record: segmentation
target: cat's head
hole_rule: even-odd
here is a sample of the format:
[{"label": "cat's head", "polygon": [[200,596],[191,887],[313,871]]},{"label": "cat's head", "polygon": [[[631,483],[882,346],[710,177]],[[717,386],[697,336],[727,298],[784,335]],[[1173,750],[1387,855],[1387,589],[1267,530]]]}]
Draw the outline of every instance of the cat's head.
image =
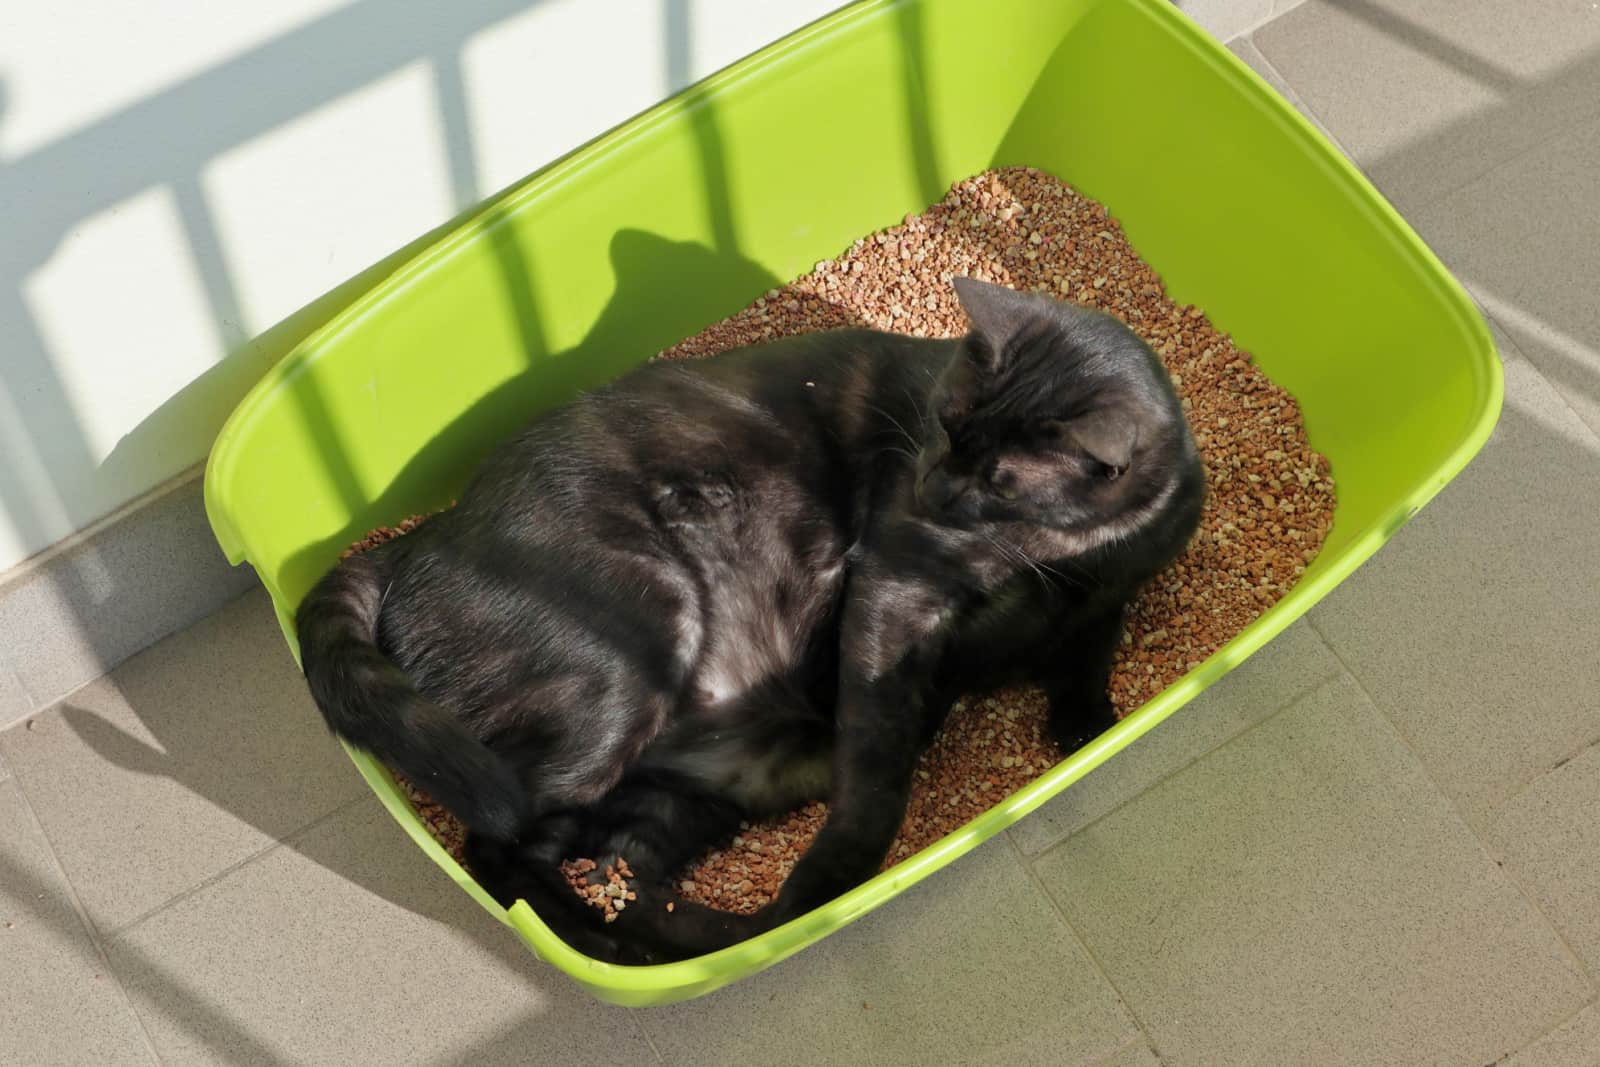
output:
[{"label": "cat's head", "polygon": [[1113,530],[1117,520],[1158,504],[1158,498],[1194,481],[1199,462],[1172,383],[1156,354],[1122,322],[1100,311],[967,278],[956,278],[954,289],[973,326],[933,395],[916,472],[915,498],[926,517],[957,527],[1020,521],[1068,533]]}]

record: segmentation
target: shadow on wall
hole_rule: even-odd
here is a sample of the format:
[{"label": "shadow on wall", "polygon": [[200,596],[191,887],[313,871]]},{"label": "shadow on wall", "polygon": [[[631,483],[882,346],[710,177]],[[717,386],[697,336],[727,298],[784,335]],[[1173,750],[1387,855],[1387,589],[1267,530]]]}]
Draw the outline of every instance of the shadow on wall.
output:
[{"label": "shadow on wall", "polygon": [[[0,513],[16,524],[23,543],[39,549],[202,458],[223,419],[249,387],[287,352],[458,222],[460,215],[395,252],[253,338],[246,338],[242,279],[230,267],[216,204],[207,200],[206,168],[231,151],[402,69],[420,64],[430,78],[450,194],[457,209],[474,210],[483,195],[463,70],[463,49],[485,30],[539,6],[544,0],[468,0],[439,6],[425,0],[358,0],[58,138],[0,162],[0,204],[27,204],[8,216],[0,245]],[[86,222],[120,210],[131,198],[161,190],[168,200],[204,299],[218,358],[113,443],[97,441],[28,285]],[[140,611],[126,592],[153,579],[146,563],[89,547],[47,572],[41,592],[77,632],[77,674],[60,684],[40,677],[32,694],[41,705],[188,619],[134,618]],[[513,240],[496,241],[500,272],[529,359],[549,350],[531,298],[537,282]],[[709,206],[716,221],[717,252],[737,258],[715,117],[708,108],[696,115]],[[688,0],[662,0],[666,94],[683,88],[691,78],[693,41]],[[207,589],[230,586],[220,558],[155,561],[184,579],[172,588],[179,614],[187,591],[204,603]],[[348,493],[356,490],[335,426],[325,410],[307,412],[324,430],[330,474]],[[623,247],[612,251],[620,270],[652,255],[630,255]],[[0,130],[6,121],[6,84],[0,76]],[[647,279],[637,274],[636,300],[649,300]]]},{"label": "shadow on wall", "polygon": [[[109,495],[167,463],[186,465],[199,456],[171,454],[176,440],[187,453],[202,449],[234,402],[282,354],[392,268],[399,258],[392,257],[250,341],[245,338],[238,286],[227,266],[218,221],[200,182],[206,166],[237,147],[415,62],[443,64],[460,75],[454,57],[473,35],[540,2],[536,0],[470,0],[448,5],[360,0],[16,158],[0,160],[0,203],[29,206],[8,216],[6,239],[0,246],[0,320],[7,332],[0,385],[15,407],[9,440],[29,449],[0,467],[0,503],[28,543],[40,547],[62,536],[61,522],[79,529],[108,509]],[[171,198],[209,309],[221,361],[160,406],[99,461],[24,291],[29,278],[46,263],[76,226],[150,189],[166,190]],[[471,158],[457,128],[465,113],[455,107],[446,128],[453,175]],[[476,199],[476,191],[457,188],[458,208]],[[85,513],[79,498],[102,501]]]}]

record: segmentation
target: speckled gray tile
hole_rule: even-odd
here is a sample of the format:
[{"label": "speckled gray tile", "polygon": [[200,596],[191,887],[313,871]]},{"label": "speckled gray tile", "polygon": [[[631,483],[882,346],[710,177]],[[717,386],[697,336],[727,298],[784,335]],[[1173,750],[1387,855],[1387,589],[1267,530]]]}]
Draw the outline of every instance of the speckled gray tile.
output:
[{"label": "speckled gray tile", "polygon": [[1306,0],[1274,0],[1273,7],[1273,16],[1283,15],[1292,9],[1301,5]]},{"label": "speckled gray tile", "polygon": [[[249,567],[230,568],[215,542],[204,513],[200,479],[193,478],[156,497],[73,548],[43,562],[0,586],[0,634],[7,635],[6,659],[36,707],[44,707],[111,668],[135,652],[213,612],[257,584]],[[0,727],[15,720],[0,717]]]},{"label": "speckled gray tile", "polygon": [[1537,18],[1528,6],[1492,0],[1309,0],[1253,33],[1253,41],[1397,205],[1406,211],[1425,204],[1600,112],[1600,13],[1589,0],[1550,0],[1537,6]]},{"label": "speckled gray tile", "polygon": [[180,634],[151,647],[59,704],[33,717],[35,729],[15,728],[0,734],[0,749],[29,798],[92,919],[105,931],[116,929],[211,876],[216,875],[367,791],[354,769],[326,732],[284,643],[265,594],[257,591]]},{"label": "speckled gray tile", "polygon": [[154,1062],[137,1020],[115,977],[111,976],[70,901],[68,890],[15,784],[0,782],[0,992],[0,1063],[37,1065],[150,1064]]},{"label": "speckled gray tile", "polygon": [[1600,660],[1584,651],[1600,646],[1600,529],[1595,520],[1600,493],[1600,444],[1536,372],[1513,354],[1506,361],[1507,403],[1493,438],[1456,481],[1310,614],[1314,625],[1398,726],[1440,785],[1455,799],[1470,824],[1482,830],[1499,804],[1559,759],[1600,736],[1594,693],[1600,690]]},{"label": "speckled gray tile", "polygon": [[1515,341],[1520,350],[1556,388],[1592,430],[1600,433],[1600,301],[1596,300],[1595,278],[1600,278],[1600,170],[1600,118],[1573,129],[1414,214],[1415,227]]},{"label": "speckled gray tile", "polygon": [[1337,140],[1306,103],[1272,66],[1249,37],[1240,37],[1228,43],[1228,48],[1312,123],[1333,143],[1343,151]]},{"label": "speckled gray tile", "polygon": [[[34,710],[33,702],[16,675],[6,662],[0,659],[0,730],[10,724],[22,721]],[[4,656],[4,650],[0,650],[0,657]]]},{"label": "speckled gray tile", "polygon": [[1211,34],[1221,40],[1228,40],[1264,22],[1272,13],[1272,0],[1171,0],[1174,4]]},{"label": "speckled gray tile", "polygon": [[1160,1067],[1160,1061],[1144,1041],[1135,1042],[1094,1067]]},{"label": "speckled gray tile", "polygon": [[1335,680],[1036,860],[1035,869],[1128,1003],[1166,1064],[1483,1064],[1543,1033],[1595,994],[1579,963],[1465,827],[1355,683],[1346,677]]},{"label": "speckled gray tile", "polygon": [[1027,1061],[1067,1065],[1094,1064],[1139,1034],[1134,1024],[1081,945],[1019,866],[1004,837],[994,840],[885,907],[770,970],[695,1001],[642,1013],[642,1023],[668,1064],[723,1064],[769,1062],[777,1049],[784,1064],[967,1064]]},{"label": "speckled gray tile", "polygon": [[1499,1067],[1600,1067],[1600,1004],[1592,1004],[1561,1026],[1505,1060]]},{"label": "speckled gray tile", "polygon": [[538,962],[511,933],[483,912],[420,853],[375,800],[365,800],[172,905],[113,939],[107,951],[166,1064],[249,1064],[530,1063],[579,1057],[596,1062],[643,1064],[655,1059],[629,1012],[596,1003],[558,972]]},{"label": "speckled gray tile", "polygon": [[1585,960],[1592,974],[1600,979],[1600,743],[1570,757],[1540,777],[1506,803],[1486,834],[1489,843],[1545,914]]},{"label": "speckled gray tile", "polygon": [[1149,787],[1197,759],[1340,671],[1338,660],[1303,619],[1295,623],[1215,685],[1061,794],[1010,828],[1009,833],[1027,855],[1040,852],[1111,811]]}]

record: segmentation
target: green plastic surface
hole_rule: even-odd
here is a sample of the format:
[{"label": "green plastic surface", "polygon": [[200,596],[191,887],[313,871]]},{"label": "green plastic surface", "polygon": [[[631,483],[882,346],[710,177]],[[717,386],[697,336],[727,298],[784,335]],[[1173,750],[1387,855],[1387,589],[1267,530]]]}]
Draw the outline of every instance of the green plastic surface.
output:
[{"label": "green plastic surface", "polygon": [[431,839],[383,767],[353,751],[355,764],[421,849],[546,960],[607,1001],[641,1006],[692,997],[767,967],[873,909],[1039,806],[1198,694],[1327,594],[1460,470],[1488,437],[1501,405],[1500,363],[1484,325],[1459,286],[1370,185],[1294,110],[1164,0],[878,0],[849,7],[740,62],[551,165],[448,230],[289,355],[243,401],[214,444],[204,484],[211,525],[231,561],[251,561],[272,597],[292,649],[294,606],[343,548],[373,527],[449,502],[483,453],[538,410],[612,376],[842,250],[854,239],[936,202],[951,182],[995,165],[1028,164],[1058,175],[1107,205],[1178,299],[1199,304],[1301,402],[1313,445],[1330,457],[1339,492],[1335,526],[1321,555],[1290,594],[1213,657],[1095,741],[969,825],[828,905],[758,939],[698,960],[638,969],[594,962],[564,946],[525,905],[503,911]]}]

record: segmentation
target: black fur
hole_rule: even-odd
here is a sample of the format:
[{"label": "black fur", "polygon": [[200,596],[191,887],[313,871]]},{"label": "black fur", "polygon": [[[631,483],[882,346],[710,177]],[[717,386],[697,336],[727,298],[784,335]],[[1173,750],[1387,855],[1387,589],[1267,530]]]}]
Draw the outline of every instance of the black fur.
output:
[{"label": "black fur", "polygon": [[[1125,606],[1140,586],[1182,550],[1198,522],[1204,477],[1177,399],[1157,357],[1123,325],[1100,313],[962,278],[956,281],[974,332],[951,342],[849,329],[787,339],[692,362],[650,364],[543,416],[490,457],[457,506],[405,536],[337,566],[301,604],[298,621],[307,680],[332,729],[408,774],[468,823],[473,871],[500,900],[526,897],[561,936],[588,953],[618,960],[668,959],[719,948],[809,910],[875,872],[903,816],[913,763],[957,694],[1025,680],[1042,684],[1051,700],[1051,731],[1070,750],[1115,721],[1105,689]],[[829,820],[772,905],[752,918],[669,902],[673,875],[736,824],[820,796],[830,801]],[[639,900],[609,927],[567,889],[554,867],[561,858],[624,856],[639,876]]]}]

